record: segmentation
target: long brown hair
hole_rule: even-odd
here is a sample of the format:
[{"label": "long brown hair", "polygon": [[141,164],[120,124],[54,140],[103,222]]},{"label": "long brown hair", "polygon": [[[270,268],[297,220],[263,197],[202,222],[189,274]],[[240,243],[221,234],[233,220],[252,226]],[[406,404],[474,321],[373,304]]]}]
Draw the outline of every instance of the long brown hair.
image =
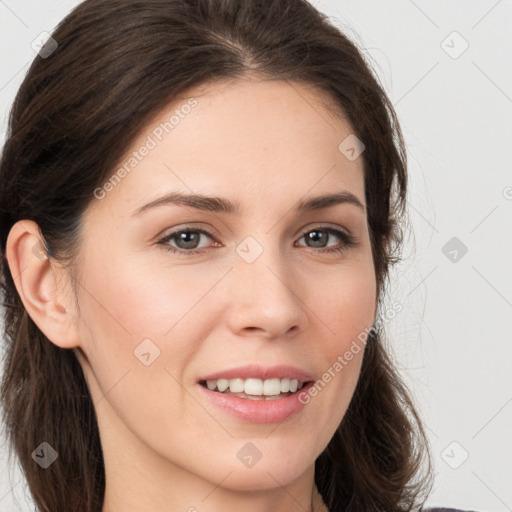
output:
[{"label": "long brown hair", "polygon": [[[45,337],[24,309],[5,258],[7,236],[14,223],[25,218],[38,223],[49,257],[67,265],[72,270],[79,247],[81,216],[93,198],[93,191],[110,177],[127,149],[144,125],[175,98],[191,87],[219,80],[230,80],[254,75],[304,83],[328,94],[366,148],[363,154],[367,212],[380,304],[390,267],[400,259],[407,184],[406,151],[400,127],[392,105],[357,45],[305,0],[85,0],[61,22],[52,35],[59,47],[46,46],[33,63],[17,94],[9,118],[7,138],[0,160],[0,237],[2,256],[1,282],[5,309],[4,370],[0,393],[9,446],[19,459],[31,494],[40,512],[101,512],[105,488],[105,470],[95,412],[83,372],[72,350],[59,348]],[[324,452],[315,461],[316,484],[330,511],[409,511],[421,506],[431,487],[430,453],[425,432],[409,392],[403,384],[384,345],[384,329],[371,330],[357,387],[343,420]],[[48,469],[41,469],[30,455],[44,439],[61,455]]]}]

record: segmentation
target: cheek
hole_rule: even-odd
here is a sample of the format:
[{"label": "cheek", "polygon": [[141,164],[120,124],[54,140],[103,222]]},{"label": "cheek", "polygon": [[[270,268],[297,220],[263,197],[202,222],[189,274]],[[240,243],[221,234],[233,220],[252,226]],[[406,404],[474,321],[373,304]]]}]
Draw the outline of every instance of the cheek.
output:
[{"label": "cheek", "polygon": [[80,294],[80,306],[82,322],[82,347],[88,359],[86,371],[91,376],[92,390],[97,400],[108,393],[108,400],[103,401],[103,407],[109,402],[126,424],[136,425],[140,423],[140,409],[144,410],[144,421],[170,429],[170,419],[180,417],[185,424],[188,418],[203,417],[205,411],[197,410],[184,415],[188,406],[181,385],[190,381],[188,368],[200,350],[202,342],[208,336],[211,326],[218,321],[219,301],[209,292],[224,274],[224,269],[199,276],[191,267],[155,268],[130,264],[118,257],[117,262],[111,257],[109,266],[101,266],[99,260],[89,266],[100,269],[95,273],[84,267],[85,285]]},{"label": "cheek", "polygon": [[322,287],[321,293],[317,294],[315,302],[322,305],[322,319],[329,333],[327,352],[333,354],[346,349],[352,340],[357,338],[360,333],[364,332],[375,322],[376,308],[376,281],[370,259],[369,265],[348,265],[337,274],[333,274]]},{"label": "cheek", "polygon": [[98,270],[88,272],[80,302],[82,316],[89,327],[97,333],[99,339],[106,338],[113,340],[132,340],[128,348],[135,348],[137,340],[150,339],[162,339],[165,335],[170,335],[172,330],[179,327],[218,279],[216,275],[205,276],[199,280],[192,269],[184,266],[173,268],[162,268],[156,271],[143,264],[133,264],[120,258],[110,257],[110,265],[102,265],[99,260],[96,266]]},{"label": "cheek", "polygon": [[190,331],[188,337],[183,336],[182,325],[186,325],[187,315],[197,300],[197,289],[173,278],[173,287],[166,286],[162,279],[149,279],[153,274],[143,265],[128,265],[121,259],[109,258],[110,265],[101,265],[99,257],[92,261],[89,269],[84,266],[84,277],[79,294],[82,348],[88,359],[87,372],[93,373],[97,395],[102,396],[115,386],[115,391],[110,396],[118,395],[117,403],[147,404],[148,398],[145,392],[152,392],[152,401],[165,390],[168,395],[173,395],[172,379],[166,369],[181,382],[182,378],[181,369],[193,355],[201,338]]},{"label": "cheek", "polygon": [[[125,431],[122,424],[129,426],[137,436],[159,443],[173,427],[181,431],[188,432],[190,418],[205,417],[194,402],[187,401],[181,385],[187,364],[194,356],[201,342],[199,327],[190,325],[191,311],[202,291],[179,278],[179,271],[172,272],[172,289],[161,279],[153,279],[154,274],[143,267],[112,265],[90,273],[80,294],[80,305],[82,324],[82,347],[88,359],[85,369],[103,432]],[[212,286],[208,283],[204,283],[205,292]]]},{"label": "cheek", "polygon": [[375,321],[376,305],[376,282],[371,268],[362,266],[357,268],[346,268],[322,288],[321,292],[308,299],[319,307],[315,311],[321,321],[317,323],[320,330],[324,332],[319,347],[322,355],[320,367],[323,372],[309,392],[303,395],[303,400],[315,408],[315,415],[318,419],[318,424],[322,423],[326,428],[320,432],[314,432],[322,437],[325,444],[329,441],[342,419],[353,395],[360,373],[368,333]]}]

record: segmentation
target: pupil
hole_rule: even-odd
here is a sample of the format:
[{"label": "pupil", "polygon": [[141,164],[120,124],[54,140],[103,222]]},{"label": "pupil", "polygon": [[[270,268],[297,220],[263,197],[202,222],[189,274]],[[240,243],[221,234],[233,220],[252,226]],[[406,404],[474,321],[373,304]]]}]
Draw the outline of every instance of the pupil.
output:
[{"label": "pupil", "polygon": [[[325,238],[325,233],[321,231],[317,230],[309,232],[309,240],[316,244],[315,246],[321,246],[322,238]],[[317,242],[320,242],[320,244],[317,244]]]},{"label": "pupil", "polygon": [[[179,234],[178,240],[179,242],[183,242],[187,245],[183,248],[193,248],[195,247],[194,242],[197,243],[198,234],[197,233],[187,232],[181,232],[183,233]],[[192,241],[186,239],[188,238],[192,238]],[[186,244],[190,244],[191,244],[192,242],[192,247]]]}]

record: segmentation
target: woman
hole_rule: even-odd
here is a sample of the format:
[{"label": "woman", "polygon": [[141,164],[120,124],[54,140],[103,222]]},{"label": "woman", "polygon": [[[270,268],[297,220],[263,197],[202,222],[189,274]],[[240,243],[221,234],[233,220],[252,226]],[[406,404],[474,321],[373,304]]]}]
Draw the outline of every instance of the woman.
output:
[{"label": "woman", "polygon": [[9,441],[23,468],[34,501],[40,511],[319,511],[407,511],[421,509],[432,484],[425,432],[412,401],[386,353],[382,323],[383,291],[390,266],[398,261],[407,183],[405,147],[393,107],[355,45],[307,2],[300,0],[86,0],[60,24],[33,64],[15,99],[0,168],[0,231],[6,336],[2,402]]}]

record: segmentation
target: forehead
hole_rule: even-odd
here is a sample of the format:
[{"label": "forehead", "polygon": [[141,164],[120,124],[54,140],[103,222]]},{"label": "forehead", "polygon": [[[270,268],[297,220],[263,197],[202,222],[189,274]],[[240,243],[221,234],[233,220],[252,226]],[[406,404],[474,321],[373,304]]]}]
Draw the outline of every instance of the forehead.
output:
[{"label": "forehead", "polygon": [[363,157],[350,161],[340,150],[339,145],[353,132],[350,124],[338,114],[333,101],[328,95],[309,86],[295,82],[258,79],[205,84],[189,90],[159,112],[141,131],[112,173],[112,183],[100,206],[116,204],[127,212],[134,210],[144,202],[171,190],[233,198],[246,210],[266,202],[270,204],[282,204],[292,201],[296,202],[309,194],[316,195],[345,189],[357,194],[364,203]]}]

